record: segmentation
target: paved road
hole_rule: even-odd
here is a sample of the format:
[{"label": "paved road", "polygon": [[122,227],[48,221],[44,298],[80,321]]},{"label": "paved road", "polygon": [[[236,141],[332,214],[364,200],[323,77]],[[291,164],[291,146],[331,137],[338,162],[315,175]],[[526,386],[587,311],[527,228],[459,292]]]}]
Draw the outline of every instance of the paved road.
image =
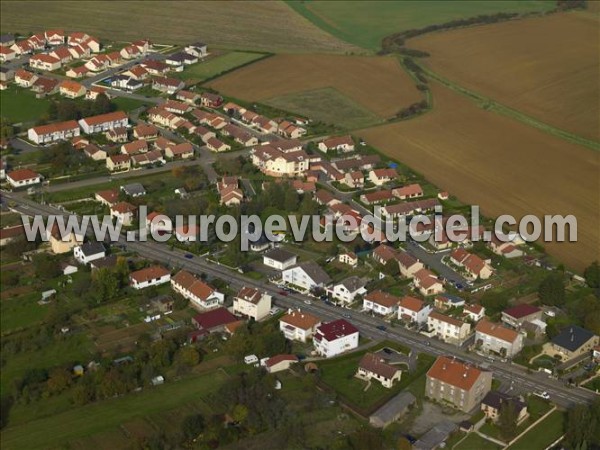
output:
[{"label": "paved road", "polygon": [[[487,366],[494,372],[494,376],[503,383],[517,385],[526,392],[547,391],[554,402],[565,407],[579,403],[588,403],[596,399],[596,394],[581,388],[572,388],[541,373],[527,373],[526,369],[508,362],[504,363],[497,361],[491,363],[477,354],[467,353],[461,349],[437,340],[430,340],[424,336],[402,328],[394,327],[382,331],[376,326],[389,325],[381,319],[362,314],[357,311],[330,306],[300,294],[293,293],[288,296],[281,296],[277,288],[265,282],[248,279],[236,271],[208,262],[199,256],[190,260],[184,257],[185,252],[178,249],[171,249],[166,245],[152,241],[144,242],[126,242],[125,237],[121,236],[120,243],[127,245],[128,250],[134,251],[151,260],[158,261],[175,269],[184,268],[198,274],[203,273],[226,280],[232,287],[237,288],[244,285],[259,288],[274,296],[277,305],[289,308],[302,308],[319,316],[326,320],[336,319],[343,315],[358,327],[362,334],[373,339],[389,339],[410,347],[412,350],[437,356],[445,354],[454,355],[464,360],[480,366]],[[17,193],[2,193],[8,201],[14,201],[18,205],[12,209],[23,214],[64,214],[51,206],[38,204]],[[311,303],[305,304],[308,299]]]},{"label": "paved road", "polygon": [[430,253],[425,250],[415,241],[409,240],[406,245],[407,252],[424,263],[424,264],[433,269],[443,278],[447,280],[452,280],[453,284],[458,282],[465,287],[467,286],[467,280],[461,275],[443,263],[442,258],[450,253],[453,250],[450,249],[435,253]]}]

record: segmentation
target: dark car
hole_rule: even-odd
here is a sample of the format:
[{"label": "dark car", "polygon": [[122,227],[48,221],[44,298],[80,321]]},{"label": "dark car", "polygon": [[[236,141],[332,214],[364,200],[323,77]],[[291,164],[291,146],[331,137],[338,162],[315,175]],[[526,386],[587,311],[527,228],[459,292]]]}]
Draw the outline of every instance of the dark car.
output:
[{"label": "dark car", "polygon": [[190,259],[194,258],[194,255],[189,253],[186,253],[184,256],[185,258]]},{"label": "dark car", "polygon": [[379,330],[384,331],[388,328],[384,327],[386,326],[380,325],[376,327]]},{"label": "dark car", "polygon": [[278,293],[283,296],[287,296],[288,294],[289,293],[283,290],[279,291]]}]

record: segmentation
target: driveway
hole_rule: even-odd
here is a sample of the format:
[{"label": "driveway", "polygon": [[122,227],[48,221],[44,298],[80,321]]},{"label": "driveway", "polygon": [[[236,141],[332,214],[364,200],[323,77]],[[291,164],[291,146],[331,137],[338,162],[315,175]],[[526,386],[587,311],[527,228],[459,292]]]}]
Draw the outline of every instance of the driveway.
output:
[{"label": "driveway", "polygon": [[450,249],[435,253],[430,253],[425,250],[415,241],[409,240],[407,242],[406,249],[409,254],[418,259],[426,265],[434,270],[443,278],[447,280],[452,280],[461,284],[467,287],[467,280],[461,275],[453,270],[442,262],[442,258],[447,255],[452,251]]}]

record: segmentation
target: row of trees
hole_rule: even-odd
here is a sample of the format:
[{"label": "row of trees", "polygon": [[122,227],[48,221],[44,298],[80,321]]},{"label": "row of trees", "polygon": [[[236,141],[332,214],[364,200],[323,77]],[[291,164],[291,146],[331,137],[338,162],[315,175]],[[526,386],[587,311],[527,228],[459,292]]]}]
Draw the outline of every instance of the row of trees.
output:
[{"label": "row of trees", "polygon": [[59,98],[51,101],[48,108],[47,117],[48,121],[55,121],[78,120],[82,118],[111,112],[117,110],[117,105],[108,98],[105,94],[99,94],[94,101],[84,101]]}]

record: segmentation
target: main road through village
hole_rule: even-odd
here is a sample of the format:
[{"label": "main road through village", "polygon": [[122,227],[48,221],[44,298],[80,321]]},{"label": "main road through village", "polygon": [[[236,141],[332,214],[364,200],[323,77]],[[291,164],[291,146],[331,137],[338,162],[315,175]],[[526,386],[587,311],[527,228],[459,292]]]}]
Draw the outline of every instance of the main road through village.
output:
[{"label": "main road through village", "polygon": [[[196,256],[191,259],[185,257],[186,252],[152,240],[144,242],[127,242],[123,234],[118,244],[126,245],[128,250],[136,252],[141,256],[176,269],[184,269],[197,274],[205,273],[207,276],[224,279],[233,287],[249,286],[261,289],[272,295],[277,305],[286,308],[301,308],[327,320],[337,319],[343,315],[359,329],[362,335],[375,340],[389,340],[401,343],[415,351],[435,355],[450,355],[479,366],[487,367],[502,384],[504,390],[510,390],[515,393],[524,393],[546,391],[553,402],[564,407],[577,403],[590,403],[597,394],[583,388],[566,386],[563,382],[553,379],[542,373],[529,371],[524,367],[507,362],[488,360],[484,357],[438,340],[429,338],[401,327],[390,327],[384,320],[350,309],[344,309],[326,304],[308,296],[297,293],[282,296],[276,286],[267,282],[249,279],[239,272],[208,261],[204,258]],[[61,215],[65,213],[50,205],[42,205],[27,199],[23,193],[12,193],[2,191],[2,198],[11,204],[14,211],[26,215]],[[387,329],[378,329],[383,325]]]}]

